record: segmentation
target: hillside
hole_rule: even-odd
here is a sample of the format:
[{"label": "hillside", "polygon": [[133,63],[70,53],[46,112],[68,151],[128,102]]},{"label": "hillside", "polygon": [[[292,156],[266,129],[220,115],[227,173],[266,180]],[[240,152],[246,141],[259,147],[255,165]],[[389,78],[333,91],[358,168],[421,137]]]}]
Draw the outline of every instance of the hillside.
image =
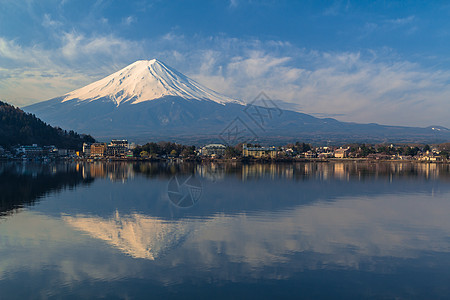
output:
[{"label": "hillside", "polygon": [[81,135],[71,130],[68,132],[59,128],[53,127],[45,123],[32,114],[24,112],[20,109],[6,103],[0,101],[0,146],[8,147],[19,144],[24,145],[36,144],[41,145],[53,145],[60,148],[75,149],[81,149],[83,142],[94,142],[95,140],[89,135]]}]

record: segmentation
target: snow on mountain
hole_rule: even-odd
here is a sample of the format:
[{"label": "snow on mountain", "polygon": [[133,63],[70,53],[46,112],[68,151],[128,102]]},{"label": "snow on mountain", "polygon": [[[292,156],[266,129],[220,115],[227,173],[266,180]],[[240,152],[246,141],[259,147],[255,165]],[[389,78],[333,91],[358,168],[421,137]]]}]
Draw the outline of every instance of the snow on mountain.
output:
[{"label": "snow on mountain", "polygon": [[193,80],[166,65],[160,61],[153,59],[151,60],[140,60],[107,77],[81,88],[64,95],[62,102],[66,102],[71,100],[84,101],[92,101],[102,98],[109,98],[118,106],[123,103],[128,102],[135,104],[161,98],[167,96],[177,96],[186,99],[192,99],[204,101],[212,101],[222,104],[230,103],[245,104],[242,102],[217,93],[210,89],[205,87]]}]

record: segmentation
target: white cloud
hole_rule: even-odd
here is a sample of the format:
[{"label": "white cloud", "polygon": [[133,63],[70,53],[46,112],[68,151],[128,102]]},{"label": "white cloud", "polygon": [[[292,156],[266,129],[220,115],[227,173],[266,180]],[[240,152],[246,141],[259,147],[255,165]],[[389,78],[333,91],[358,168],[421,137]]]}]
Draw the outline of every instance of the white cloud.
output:
[{"label": "white cloud", "polygon": [[388,33],[392,34],[392,30],[398,30],[406,35],[411,35],[418,31],[419,27],[417,25],[417,18],[413,15],[406,17],[402,18],[390,19],[386,19],[375,22],[371,21],[366,23],[361,29],[361,34],[360,38],[366,38],[374,33]]},{"label": "white cloud", "polygon": [[252,78],[256,78],[261,77],[265,75],[276,67],[281,65],[290,60],[290,57],[283,57],[279,58],[270,56],[260,51],[253,51],[248,55],[250,56],[245,58],[241,57],[237,57],[231,62],[228,65],[229,70],[232,72],[236,71],[245,73],[247,77]]},{"label": "white cloud", "polygon": [[450,109],[450,71],[431,69],[403,60],[391,52],[383,50],[371,50],[356,52],[323,52],[297,48],[283,41],[242,40],[223,36],[197,37],[187,37],[170,33],[148,41],[131,41],[112,35],[87,36],[76,32],[65,32],[60,39],[60,46],[55,49],[44,49],[37,46],[23,47],[15,42],[0,37],[0,89],[3,99],[20,105],[44,100],[61,95],[112,73],[138,59],[158,58],[201,83],[221,93],[250,102],[262,90],[274,99],[284,101],[306,113],[322,116],[335,116],[340,120],[366,123],[373,122],[384,124],[417,126],[440,125],[450,127],[448,116]]},{"label": "white cloud", "polygon": [[107,55],[107,57],[112,59],[118,56],[126,56],[133,52],[139,52],[140,48],[139,44],[135,42],[118,38],[112,35],[91,37],[87,37],[82,34],[78,34],[74,32],[69,33],[65,33],[63,37],[63,44],[61,48],[62,53],[66,58],[71,60],[83,58],[83,59],[95,57],[97,55]]},{"label": "white cloud", "polygon": [[400,18],[387,20],[386,23],[388,23],[398,25],[403,25],[408,24],[414,21],[415,17],[416,16],[412,16],[414,15],[403,18]]},{"label": "white cloud", "polygon": [[238,0],[230,0],[229,6],[230,8],[234,8],[238,6],[239,3]]},{"label": "white cloud", "polygon": [[43,21],[42,20],[42,25],[45,27],[58,27],[62,25],[62,23],[58,21],[52,19],[50,15],[51,14],[44,14]]},{"label": "white cloud", "polygon": [[2,67],[0,71],[0,91],[2,99],[17,105],[21,106],[56,97],[87,84],[122,67],[124,62],[131,63],[134,56],[142,55],[141,44],[112,36],[88,37],[72,32],[63,34],[60,38],[60,48],[47,49],[34,45],[30,47],[23,47],[12,41],[0,37],[0,63]]},{"label": "white cloud", "polygon": [[168,32],[167,34],[163,35],[162,39],[165,40],[169,41],[173,41],[177,39],[180,39],[185,38],[181,35],[178,35],[172,32]]},{"label": "white cloud", "polygon": [[333,4],[328,7],[324,10],[323,15],[328,16],[337,16],[348,11],[350,7],[350,2],[348,1],[345,2],[341,0],[337,0],[333,2]]},{"label": "white cloud", "polygon": [[450,123],[448,119],[450,88],[448,84],[450,80],[450,71],[427,69],[417,64],[396,59],[392,62],[382,60],[374,51],[364,54],[357,52],[340,53],[322,52],[310,52],[293,49],[287,50],[285,54],[262,50],[267,46],[261,44],[259,50],[248,51],[232,58],[226,51],[210,51],[207,56],[204,52],[195,59],[190,59],[198,62],[199,68],[192,67],[187,70],[195,79],[220,92],[249,102],[262,90],[266,91],[272,98],[293,103],[304,112],[321,116],[336,116],[340,120],[367,123],[372,122],[395,125],[424,126],[435,124],[450,127]]},{"label": "white cloud", "polygon": [[65,33],[63,37],[64,43],[63,47],[61,49],[62,52],[65,57],[71,59],[71,58],[75,58],[78,54],[79,53],[78,49],[79,47],[79,43],[85,38],[81,35],[79,35],[72,33]]},{"label": "white cloud", "polygon": [[131,25],[131,24],[136,22],[136,17],[132,16],[127,16],[129,17],[124,18],[122,21],[123,24],[128,26]]},{"label": "white cloud", "polygon": [[10,41],[0,37],[0,58],[4,58],[13,60],[24,59],[28,59],[29,57],[24,55],[24,52],[21,47],[14,42],[15,41]]}]

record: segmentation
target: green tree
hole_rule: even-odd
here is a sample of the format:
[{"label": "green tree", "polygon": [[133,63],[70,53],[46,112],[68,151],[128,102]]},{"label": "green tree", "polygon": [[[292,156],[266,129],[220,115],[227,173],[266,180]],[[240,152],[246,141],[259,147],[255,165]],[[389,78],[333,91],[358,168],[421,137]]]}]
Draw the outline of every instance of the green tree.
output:
[{"label": "green tree", "polygon": [[407,147],[406,152],[405,150],[405,154],[409,156],[413,156],[417,155],[418,151],[419,153],[419,148],[417,147]]},{"label": "green tree", "polygon": [[226,158],[239,157],[241,155],[242,151],[240,151],[235,147],[233,147],[227,146],[225,150],[225,156]]},{"label": "green tree", "polygon": [[191,146],[190,147],[188,146],[189,147],[184,147],[184,149],[182,150],[180,155],[183,157],[187,157],[191,156],[195,154],[195,147]]},{"label": "green tree", "polygon": [[293,147],[292,147],[295,152],[297,153],[301,153],[306,152],[312,149],[311,144],[301,143],[297,141]]},{"label": "green tree", "polygon": [[20,144],[25,145],[29,144],[48,145],[55,145],[56,147],[76,150],[80,150],[84,142],[92,143],[96,141],[91,135],[81,135],[70,129],[69,134],[58,127],[53,127],[37,118],[34,114],[30,114],[26,113],[20,109],[6,103],[0,101],[0,145],[8,147],[14,145]]},{"label": "green tree", "polygon": [[449,157],[450,152],[446,150],[444,150],[440,152],[440,155],[446,158],[447,160]]}]

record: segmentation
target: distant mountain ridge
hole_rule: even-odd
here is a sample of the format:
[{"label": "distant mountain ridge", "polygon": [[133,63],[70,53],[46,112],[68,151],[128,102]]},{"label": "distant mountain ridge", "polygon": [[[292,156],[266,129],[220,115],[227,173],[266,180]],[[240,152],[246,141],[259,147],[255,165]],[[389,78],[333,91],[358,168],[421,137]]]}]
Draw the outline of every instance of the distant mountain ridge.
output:
[{"label": "distant mountain ridge", "polygon": [[331,142],[335,143],[350,142],[445,142],[450,140],[450,132],[438,127],[422,128],[341,122],[330,118],[321,119],[302,113],[279,109],[274,102],[266,97],[255,103],[247,104],[239,100],[222,95],[207,88],[161,62],[155,59],[138,61],[98,81],[59,97],[25,107],[24,110],[35,114],[46,122],[66,128],[72,128],[81,132],[89,132],[101,139],[128,138],[137,142],[146,142],[150,140],[168,140],[187,143],[221,142],[230,144],[253,140],[265,143],[280,143],[298,140],[318,143]]},{"label": "distant mountain ridge", "polygon": [[69,149],[81,149],[83,143],[95,141],[90,135],[80,135],[72,130],[68,132],[59,128],[55,128],[45,123],[31,114],[25,112],[20,109],[6,103],[0,101],[0,146],[7,147],[20,144],[25,145],[36,144],[41,145],[53,145],[57,147]]}]

